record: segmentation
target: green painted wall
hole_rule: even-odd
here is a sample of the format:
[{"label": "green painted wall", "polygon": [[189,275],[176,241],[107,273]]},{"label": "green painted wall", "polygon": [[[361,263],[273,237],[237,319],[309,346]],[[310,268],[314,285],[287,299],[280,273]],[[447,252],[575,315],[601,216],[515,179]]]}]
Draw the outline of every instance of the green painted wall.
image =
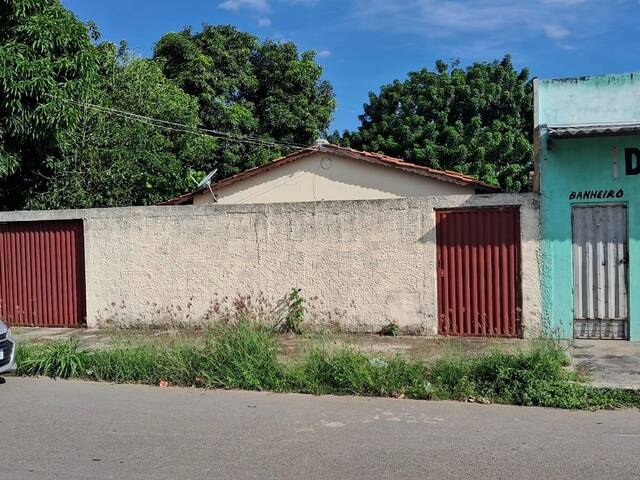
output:
[{"label": "green painted wall", "polygon": [[535,125],[556,125],[610,123],[640,121],[640,73],[628,73],[628,74],[600,76],[555,80],[536,80]]},{"label": "green painted wall", "polygon": [[[625,74],[568,79],[535,81],[535,112],[534,125],[539,136],[538,172],[540,185],[541,253],[541,281],[543,324],[567,338],[573,337],[573,283],[571,210],[574,203],[618,202],[627,204],[629,245],[629,281],[628,286],[630,333],[631,340],[640,341],[640,295],[634,294],[640,289],[640,175],[625,175],[625,148],[640,148],[640,136],[602,137],[554,140],[551,149],[547,148],[547,126],[553,126],[640,122],[640,73]],[[624,195],[618,199],[570,199],[571,192],[623,189]],[[614,173],[617,150],[618,174]]]},{"label": "green painted wall", "polygon": [[[625,176],[624,149],[628,147],[640,148],[640,137],[615,137],[555,140],[550,151],[546,149],[546,135],[543,135],[541,158],[541,258],[543,322],[566,338],[573,337],[573,284],[571,207],[577,203],[625,203],[628,207],[629,261],[629,307],[631,340],[640,341],[640,296],[632,293],[640,290],[640,245],[640,176]],[[619,199],[570,199],[571,192],[602,190],[613,190],[617,192],[622,189],[625,194]],[[613,176],[616,147],[618,152],[618,177]]]}]

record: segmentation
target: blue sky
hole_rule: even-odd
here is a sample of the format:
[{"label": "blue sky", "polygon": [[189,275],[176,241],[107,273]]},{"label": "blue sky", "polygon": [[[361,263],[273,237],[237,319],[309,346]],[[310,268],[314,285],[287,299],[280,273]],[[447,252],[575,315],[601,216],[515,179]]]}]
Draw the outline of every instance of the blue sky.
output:
[{"label": "blue sky", "polygon": [[181,30],[183,26],[190,25],[197,31],[203,23],[230,24],[263,38],[294,41],[302,50],[315,49],[327,78],[335,89],[338,106],[331,129],[356,128],[369,91],[378,91],[381,85],[406,76],[407,72],[433,66],[436,59],[460,58],[463,64],[500,58],[506,53],[512,54],[516,68],[529,67],[533,76],[548,78],[640,71],[640,0],[181,0],[111,0],[107,1],[63,0],[63,4],[84,20],[93,20],[98,24],[104,38],[113,41],[126,40],[132,49],[143,55],[150,55],[154,44],[164,32]]}]

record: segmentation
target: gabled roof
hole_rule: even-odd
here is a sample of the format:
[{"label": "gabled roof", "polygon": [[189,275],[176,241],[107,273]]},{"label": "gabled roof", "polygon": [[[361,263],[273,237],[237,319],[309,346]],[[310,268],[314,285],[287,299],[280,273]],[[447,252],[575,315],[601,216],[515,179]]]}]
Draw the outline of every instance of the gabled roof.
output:
[{"label": "gabled roof", "polygon": [[[399,159],[380,154],[356,150],[327,143],[318,143],[308,148],[303,149],[260,166],[249,169],[216,183],[212,188],[216,191],[235,183],[258,175],[307,157],[318,152],[323,152],[388,167],[463,186],[471,186],[482,192],[498,192],[499,188],[466,175],[454,171],[433,169],[428,167],[405,162]],[[185,194],[170,200],[160,203],[160,205],[177,205],[186,203],[199,193],[208,188],[205,186],[193,192]]]}]

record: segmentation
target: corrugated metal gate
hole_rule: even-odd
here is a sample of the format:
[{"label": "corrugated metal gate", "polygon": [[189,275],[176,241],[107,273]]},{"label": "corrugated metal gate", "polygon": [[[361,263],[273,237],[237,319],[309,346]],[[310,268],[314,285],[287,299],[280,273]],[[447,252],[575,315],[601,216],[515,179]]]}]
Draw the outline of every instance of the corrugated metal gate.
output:
[{"label": "corrugated metal gate", "polygon": [[443,335],[466,336],[491,336],[512,337],[521,336],[520,253],[520,226],[519,209],[515,207],[502,208],[486,208],[440,211],[436,212],[437,257],[438,265],[438,291],[439,333]]},{"label": "corrugated metal gate", "polygon": [[47,221],[45,222],[20,222],[0,224],[0,316],[10,325],[61,327],[74,327],[83,325],[85,314],[84,250],[82,221]]},{"label": "corrugated metal gate", "polygon": [[627,210],[625,204],[608,205],[574,205],[572,214],[573,232],[574,320],[574,334],[575,338],[628,339],[627,276]]}]

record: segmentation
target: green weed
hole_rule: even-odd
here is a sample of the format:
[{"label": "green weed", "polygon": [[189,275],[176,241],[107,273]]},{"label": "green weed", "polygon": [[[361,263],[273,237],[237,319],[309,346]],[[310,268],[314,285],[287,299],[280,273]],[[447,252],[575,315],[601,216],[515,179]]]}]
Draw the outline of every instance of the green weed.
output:
[{"label": "green weed", "polygon": [[121,347],[93,352],[87,359],[86,372],[88,377],[94,380],[121,383],[134,383],[157,384],[163,378],[164,370],[161,360],[164,349],[160,347],[148,344]]},{"label": "green weed", "polygon": [[401,356],[373,357],[351,348],[310,348],[293,361],[279,361],[279,346],[272,330],[249,320],[241,320],[202,333],[204,338],[185,337],[165,342],[152,342],[139,344],[121,343],[104,350],[84,351],[75,339],[41,344],[21,344],[17,351],[18,375],[38,375],[67,378],[84,378],[102,381],[143,383],[156,385],[163,381],[174,385],[280,391],[320,394],[343,394],[424,399],[449,399],[464,400],[474,397],[497,403],[577,409],[640,407],[640,392],[594,388],[579,382],[577,376],[566,369],[568,358],[558,342],[543,340],[534,342],[529,350],[507,353],[497,351],[470,357],[452,355],[429,364]]},{"label": "green weed", "polygon": [[283,300],[284,304],[285,314],[283,321],[276,324],[275,329],[276,333],[288,333],[303,334],[303,323],[305,319],[305,300],[301,293],[301,288],[292,288]]},{"label": "green weed", "polygon": [[205,348],[206,359],[204,361],[204,367],[201,373],[205,386],[219,388],[237,388],[255,390],[280,390],[283,377],[283,366],[278,360],[279,347],[274,335],[265,328],[246,320],[241,320],[236,324],[223,327],[217,338],[209,340]]},{"label": "green weed", "polygon": [[398,324],[391,322],[382,327],[378,332],[379,335],[384,336],[398,336],[400,333],[400,328]]},{"label": "green weed", "polygon": [[85,366],[88,353],[81,349],[79,341],[73,338],[63,341],[57,341],[39,345],[19,346],[17,353],[17,374],[27,376],[47,376],[53,378],[74,378],[86,376]]}]

